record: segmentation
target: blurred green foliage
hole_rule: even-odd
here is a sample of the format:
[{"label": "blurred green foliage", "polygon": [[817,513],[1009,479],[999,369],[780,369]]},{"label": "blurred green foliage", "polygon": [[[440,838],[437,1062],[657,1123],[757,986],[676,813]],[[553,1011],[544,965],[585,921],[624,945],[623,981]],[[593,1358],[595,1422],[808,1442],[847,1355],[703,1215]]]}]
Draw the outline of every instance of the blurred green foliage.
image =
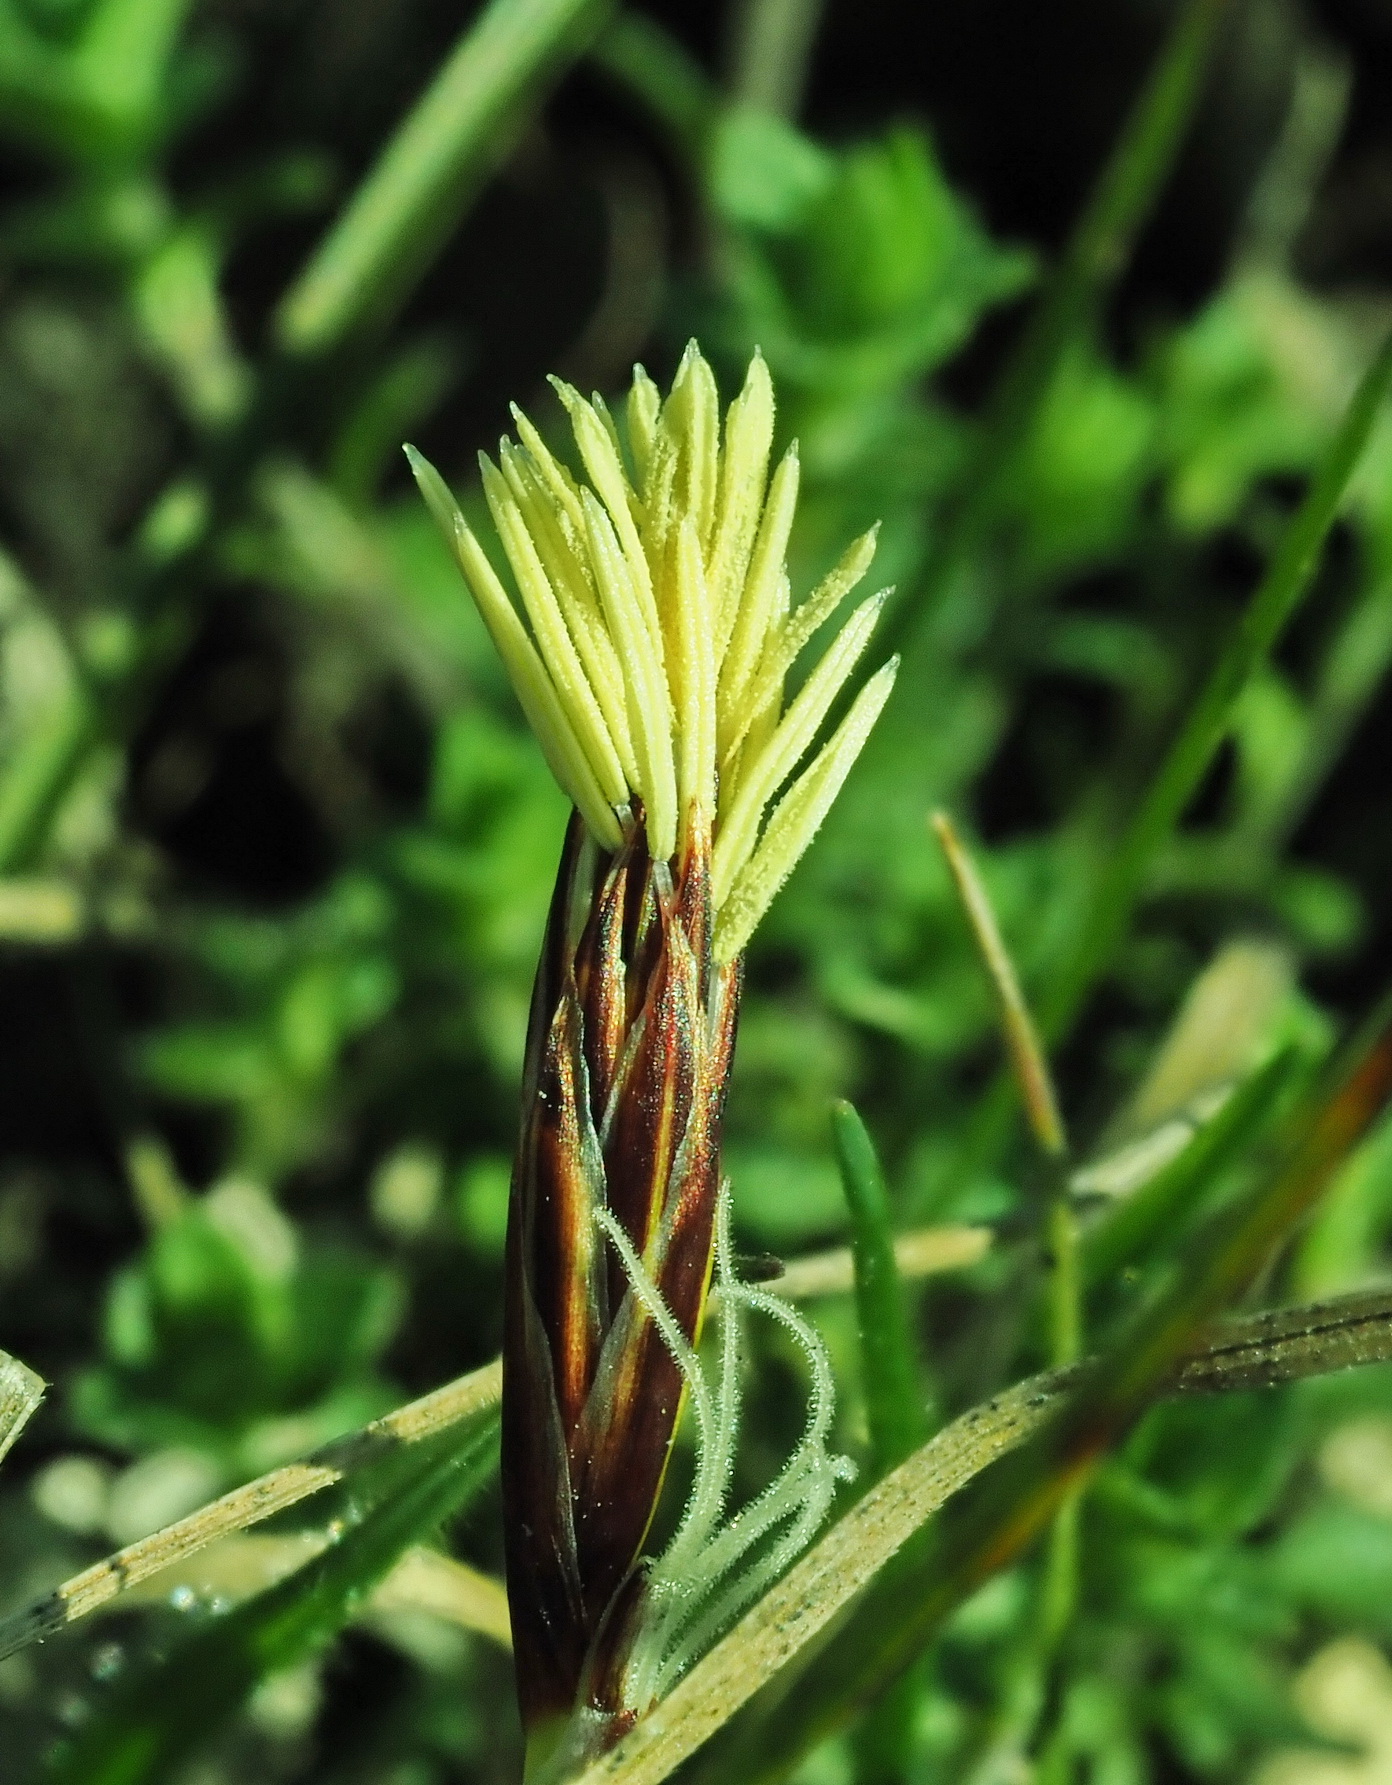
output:
[{"label": "blurred green foliage", "polygon": [[[1002,412],[978,394],[1020,315],[1049,292],[1050,256],[993,236],[919,121],[880,122],[832,142],[721,93],[650,20],[542,0],[495,0],[451,54],[486,60],[471,112],[431,136],[428,108],[338,166],[303,128],[205,145],[247,81],[236,10],[157,0],[2,0],[0,130],[12,178],[0,217],[0,960],[16,1106],[0,1167],[1,1337],[60,1390],[0,1491],[0,1593],[11,1610],[104,1550],[490,1356],[497,1343],[502,1224],[530,984],[565,813],[432,528],[394,465],[402,434],[439,425],[503,339],[468,339],[384,265],[392,229],[357,221],[352,170],[379,148],[402,165],[422,242],[445,242],[498,160],[494,105],[525,166],[545,88],[586,52],[667,145],[700,250],[661,270],[655,317],[643,310],[641,179],[610,219],[622,348],[667,361],[694,327],[730,388],[755,344],[774,370],[782,435],[800,439],[808,493],[793,551],[798,593],[873,521],[904,667],[895,699],[817,845],[773,910],[752,956],[726,1148],[743,1239],[785,1253],[851,1236],[828,1114],[853,1096],[881,1150],[892,1225],[989,1220],[1001,1237],[982,1264],[905,1296],[913,1330],[866,1393],[850,1301],[818,1312],[841,1381],[843,1442],[882,1466],[901,1448],[883,1398],[921,1358],[920,1404],[957,1412],[1043,1360],[1042,1169],[985,1088],[997,1061],[994,1006],[926,819],[941,804],[982,830],[981,866],[1029,995],[1044,1007],[1123,831],[1332,439],[1390,312],[1386,290],[1348,297],[1301,282],[1295,236],[1318,197],[1319,157],[1275,153],[1219,284],[1191,313],[1113,328],[1101,284],[1074,317],[1036,398]],[[1286,1390],[1160,1408],[1105,1465],[1082,1509],[1079,1594],[1041,1703],[1035,1559],[988,1583],[884,1708],[804,1763],[804,1782],[1232,1779],[1275,1748],[1311,1745],[1290,1690],[1295,1669],[1339,1631],[1392,1643],[1391,1381],[1378,1369]],[[427,1618],[358,1624],[326,1668],[325,1644],[404,1545],[433,1536],[487,1473],[469,1446],[356,1511],[363,1548],[182,1637],[168,1607],[0,1663],[0,1781],[55,1777],[162,1781],[197,1750],[201,1781],[444,1782],[511,1777],[517,1763],[503,1658]],[[1147,862],[1133,921],[1059,1058],[1062,1101],[1094,1164],[1187,989],[1233,936],[1272,937],[1300,969],[1344,971],[1387,919],[1385,838],[1361,884],[1296,842],[1358,734],[1392,659],[1392,427],[1384,412],[1353,477],[1335,541],[1291,636],[1242,688],[1221,773]],[[1080,1202],[1089,1344],[1183,1265],[1197,1217],[1254,1179],[1297,1089],[1326,1057],[1349,1011],[1288,988],[1214,1099],[1165,1111],[1197,1138],[1112,1211]],[[1392,1140],[1384,1126],[1267,1274],[1263,1297],[1331,1294],[1386,1273],[1392,1233]],[[746,1486],[771,1472],[801,1418],[791,1359],[770,1339],[752,1368]],[[336,292],[332,341],[270,345],[317,253],[361,271]],[[497,1568],[487,1497],[448,1541]],[[996,456],[986,509],[954,532],[988,451]],[[436,454],[468,484],[472,436]],[[526,341],[510,351],[532,383],[548,368]],[[884,1245],[882,1213],[860,1211],[860,1244]],[[1290,131],[1338,132],[1293,100]],[[187,1694],[160,1734],[162,1693]]]}]

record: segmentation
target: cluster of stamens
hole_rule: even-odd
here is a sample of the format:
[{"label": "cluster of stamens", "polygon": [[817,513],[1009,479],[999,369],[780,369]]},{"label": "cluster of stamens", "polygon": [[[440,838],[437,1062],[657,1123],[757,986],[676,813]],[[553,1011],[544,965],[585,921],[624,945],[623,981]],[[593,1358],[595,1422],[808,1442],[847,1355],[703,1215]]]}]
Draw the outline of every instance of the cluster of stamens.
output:
[{"label": "cluster of stamens", "polygon": [[820,729],[867,646],[886,591],[860,603],[784,709],[785,682],[805,647],[864,576],[874,554],[874,530],[857,540],[807,600],[793,609],[786,561],[800,478],[795,444],[769,474],[774,427],[773,391],[765,363],[757,354],[721,429],[715,376],[693,342],[665,402],[642,368],[636,370],[624,415],[628,454],[607,405],[555,380],[589,484],[578,481],[515,407],[518,442],[502,441],[497,464],[481,454],[482,485],[520,602],[515,602],[436,471],[409,448],[416,478],[454,553],[549,762],[601,849],[616,850],[640,805],[652,860],[684,859],[693,841],[710,842],[716,961],[735,958],[822,822],[891,691],[897,659],[870,677],[827,742],[807,761]]}]

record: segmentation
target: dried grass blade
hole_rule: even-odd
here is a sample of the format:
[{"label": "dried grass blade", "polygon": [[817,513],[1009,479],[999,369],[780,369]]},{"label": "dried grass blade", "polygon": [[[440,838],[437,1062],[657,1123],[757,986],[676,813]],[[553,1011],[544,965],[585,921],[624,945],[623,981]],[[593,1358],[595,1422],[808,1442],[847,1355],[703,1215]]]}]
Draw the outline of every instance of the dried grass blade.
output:
[{"label": "dried grass blade", "polygon": [[74,1576],[41,1599],[0,1623],[0,1660],[107,1605],[130,1589],[199,1552],[212,1542],[251,1527],[329,1487],[394,1446],[416,1444],[496,1406],[501,1392],[501,1364],[496,1360],[328,1446],[313,1459],[286,1465],[234,1490],[153,1535],[127,1546]]}]

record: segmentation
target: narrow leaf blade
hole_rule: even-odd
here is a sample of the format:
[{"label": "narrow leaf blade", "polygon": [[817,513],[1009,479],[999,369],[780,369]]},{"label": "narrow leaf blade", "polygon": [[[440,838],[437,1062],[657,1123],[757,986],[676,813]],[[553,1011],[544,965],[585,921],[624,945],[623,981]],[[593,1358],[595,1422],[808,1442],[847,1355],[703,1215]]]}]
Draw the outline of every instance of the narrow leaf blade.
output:
[{"label": "narrow leaf blade", "polygon": [[169,1778],[223,1726],[265,1674],[284,1669],[328,1643],[408,1548],[465,1505],[493,1473],[497,1454],[497,1410],[490,1407],[459,1428],[408,1448],[379,1466],[377,1504],[334,1545],[265,1594],[215,1622],[176,1649],[168,1661],[133,1680],[52,1762],[45,1776],[55,1785],[152,1785]]}]

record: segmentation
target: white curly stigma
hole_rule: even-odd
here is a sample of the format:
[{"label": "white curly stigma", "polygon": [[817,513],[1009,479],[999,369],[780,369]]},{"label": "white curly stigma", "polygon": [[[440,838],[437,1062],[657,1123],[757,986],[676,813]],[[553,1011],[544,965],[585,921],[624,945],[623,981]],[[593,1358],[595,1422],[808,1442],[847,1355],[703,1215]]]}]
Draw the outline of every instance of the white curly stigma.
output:
[{"label": "white curly stigma", "polygon": [[484,493],[517,594],[510,595],[438,472],[411,447],[406,449],[416,480],[464,575],[553,772],[602,849],[617,849],[634,804],[641,799],[650,854],[661,862],[679,854],[694,831],[711,834],[716,959],[727,962],[740,951],[823,820],[888,697],[898,665],[894,658],[868,680],[830,739],[813,755],[818,734],[866,648],[887,590],[859,605],[784,711],[784,681],[814,634],[863,578],[874,555],[875,529],[858,539],[808,599],[791,612],[786,557],[800,480],[796,444],[769,475],[775,400],[766,364],[757,353],[721,429],[715,376],[693,341],[665,401],[639,366],[626,405],[627,460],[616,425],[603,401],[552,380],[568,415],[585,482],[558,460],[526,417],[514,408],[519,444],[503,439],[497,464],[480,455]]},{"label": "white curly stigma", "polygon": [[[795,1309],[775,1296],[738,1282],[733,1270],[729,1228],[729,1183],[722,1184],[716,1218],[716,1270],[721,1331],[719,1372],[714,1390],[644,1264],[617,1220],[605,1209],[596,1210],[596,1221],[617,1251],[635,1297],[653,1321],[681,1371],[695,1414],[696,1462],[692,1486],[678,1528],[662,1554],[647,1567],[644,1612],[633,1642],[624,1681],[624,1703],[640,1713],[669,1692],[677,1680],[795,1559],[827,1516],[837,1483],[854,1478],[854,1464],[827,1449],[834,1408],[834,1383],[830,1364],[819,1336]],[[776,1479],[745,1507],[725,1520],[739,1427],[740,1316],[748,1308],[763,1313],[789,1331],[808,1362],[811,1380],[807,1418],[800,1442]]]}]

